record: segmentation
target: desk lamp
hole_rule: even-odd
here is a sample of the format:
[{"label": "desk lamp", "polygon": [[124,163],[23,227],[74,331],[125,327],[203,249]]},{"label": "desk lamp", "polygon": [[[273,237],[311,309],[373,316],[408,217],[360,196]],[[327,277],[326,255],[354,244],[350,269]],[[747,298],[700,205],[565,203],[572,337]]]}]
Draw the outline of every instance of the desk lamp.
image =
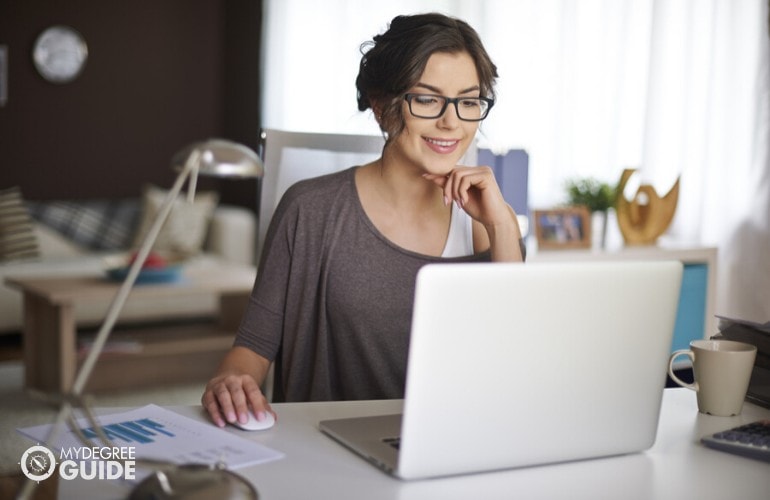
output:
[{"label": "desk lamp", "polygon": [[[82,400],[84,388],[113,328],[144,263],[185,182],[189,179],[187,198],[188,202],[193,202],[198,175],[235,178],[262,178],[264,168],[261,159],[250,149],[242,145],[222,139],[211,139],[189,145],[173,156],[172,167],[179,172],[156,217],[145,236],[123,282],[109,306],[105,319],[96,336],[93,346],[78,372],[70,392],[62,401],[61,408],[46,440],[46,444],[54,444],[65,421],[73,422],[73,402],[78,403]],[[148,479],[154,479],[159,486],[159,494],[167,493],[169,497],[175,493],[169,489],[179,484],[181,488],[194,477],[201,478],[201,466],[160,464],[152,463],[158,465],[172,466],[170,470],[160,470]],[[214,468],[210,470],[213,483],[226,483],[240,480],[244,483],[237,486],[253,489],[248,483],[226,470]],[[28,498],[36,482],[29,480],[24,486],[19,498]],[[88,417],[95,425],[95,420],[86,406]],[[197,488],[203,486],[197,481]],[[107,439],[102,433],[102,441]],[[247,493],[242,498],[250,498]],[[93,427],[100,430],[98,424]]]}]

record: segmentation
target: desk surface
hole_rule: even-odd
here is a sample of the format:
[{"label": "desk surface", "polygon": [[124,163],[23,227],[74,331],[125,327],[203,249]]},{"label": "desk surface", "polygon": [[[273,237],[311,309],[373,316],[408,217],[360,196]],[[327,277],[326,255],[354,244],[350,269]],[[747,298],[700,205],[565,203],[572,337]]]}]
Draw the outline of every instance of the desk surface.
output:
[{"label": "desk surface", "polygon": [[[770,417],[770,410],[746,403],[741,415],[736,417],[714,417],[698,413],[694,393],[685,389],[666,389],[664,396],[657,438],[653,447],[646,452],[617,457],[413,482],[405,482],[386,475],[318,431],[317,424],[321,419],[376,414],[399,411],[401,401],[275,404],[280,420],[272,430],[250,433],[230,430],[249,439],[285,453],[285,459],[236,471],[255,485],[262,499],[434,499],[502,498],[553,499],[721,499],[733,498],[745,500],[770,498],[770,464],[709,449],[698,443],[701,436],[741,424]],[[120,498],[127,494],[116,485],[97,481],[81,482],[59,480],[60,498]],[[205,418],[200,407],[175,407],[174,410],[197,419]]]}]

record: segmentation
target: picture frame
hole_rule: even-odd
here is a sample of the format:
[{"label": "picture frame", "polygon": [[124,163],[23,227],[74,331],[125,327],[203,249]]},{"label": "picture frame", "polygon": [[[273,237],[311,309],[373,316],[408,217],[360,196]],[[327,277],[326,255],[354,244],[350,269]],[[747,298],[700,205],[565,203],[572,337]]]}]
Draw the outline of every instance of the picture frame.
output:
[{"label": "picture frame", "polygon": [[534,211],[536,237],[539,249],[578,249],[591,247],[591,213],[587,207],[578,205],[560,208]]}]

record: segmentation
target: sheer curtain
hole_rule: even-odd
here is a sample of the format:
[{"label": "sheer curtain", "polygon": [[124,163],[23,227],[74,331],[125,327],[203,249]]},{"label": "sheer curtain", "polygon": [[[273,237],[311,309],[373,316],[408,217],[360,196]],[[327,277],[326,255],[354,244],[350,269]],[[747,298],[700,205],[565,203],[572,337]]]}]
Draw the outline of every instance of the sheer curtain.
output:
[{"label": "sheer curtain", "polygon": [[770,95],[767,0],[390,0],[386,2],[362,2],[355,0],[265,0],[263,125],[286,130],[350,133],[379,133],[370,112],[357,112],[354,83],[360,57],[359,45],[385,29],[390,19],[398,14],[438,11],[463,18],[478,30],[499,70],[498,102],[479,135],[480,144],[499,152],[522,147],[530,153],[529,195],[532,207],[547,207],[564,201],[564,181],[574,176],[593,176],[614,184],[625,167],[639,168],[639,180],[651,183],[664,194],[681,175],[680,201],[668,238],[685,243],[719,247],[717,312],[762,321],[770,319]]}]

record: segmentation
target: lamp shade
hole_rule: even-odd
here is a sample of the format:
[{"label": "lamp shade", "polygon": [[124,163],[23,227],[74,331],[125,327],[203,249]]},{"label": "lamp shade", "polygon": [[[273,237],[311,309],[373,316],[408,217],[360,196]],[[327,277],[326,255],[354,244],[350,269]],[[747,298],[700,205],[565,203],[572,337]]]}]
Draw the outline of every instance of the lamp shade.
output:
[{"label": "lamp shade", "polygon": [[178,171],[182,170],[193,153],[199,152],[199,168],[198,173],[201,175],[221,177],[254,178],[262,177],[264,170],[262,161],[254,151],[243,145],[223,139],[210,139],[205,141],[194,143],[184,148],[173,156],[172,161],[173,168]]}]

